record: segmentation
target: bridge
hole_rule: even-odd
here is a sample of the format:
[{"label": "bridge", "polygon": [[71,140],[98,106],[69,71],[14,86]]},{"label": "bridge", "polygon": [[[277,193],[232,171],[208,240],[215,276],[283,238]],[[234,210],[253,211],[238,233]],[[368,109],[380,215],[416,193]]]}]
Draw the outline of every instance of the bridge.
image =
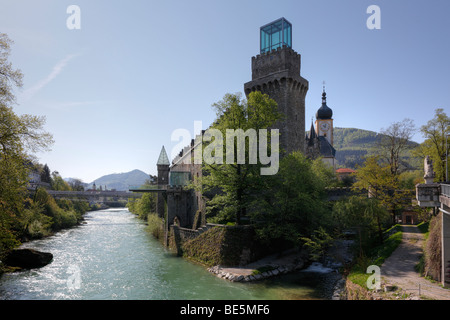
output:
[{"label": "bridge", "polygon": [[47,193],[56,199],[65,199],[75,201],[89,201],[90,203],[94,203],[119,202],[119,200],[127,200],[130,198],[138,198],[142,197],[142,193],[123,191],[63,191],[47,190]]}]

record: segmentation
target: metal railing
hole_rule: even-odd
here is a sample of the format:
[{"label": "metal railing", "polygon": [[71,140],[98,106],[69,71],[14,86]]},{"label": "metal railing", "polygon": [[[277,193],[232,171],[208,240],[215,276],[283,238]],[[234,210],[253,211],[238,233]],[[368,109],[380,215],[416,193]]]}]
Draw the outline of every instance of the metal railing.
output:
[{"label": "metal railing", "polygon": [[448,184],[441,184],[441,194],[446,196],[450,198],[450,185]]}]

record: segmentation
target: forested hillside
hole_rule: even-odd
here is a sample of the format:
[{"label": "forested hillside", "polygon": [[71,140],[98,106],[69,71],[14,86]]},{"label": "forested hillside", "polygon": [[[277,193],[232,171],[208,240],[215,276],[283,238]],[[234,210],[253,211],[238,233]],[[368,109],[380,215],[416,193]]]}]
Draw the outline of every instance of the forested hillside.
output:
[{"label": "forested hillside", "polygon": [[[381,139],[382,135],[372,131],[353,128],[340,128],[336,127],[334,130],[334,146],[336,150],[336,158],[338,163],[338,167],[342,167],[356,169],[356,165],[362,165],[364,161],[364,157],[377,152],[377,142]],[[419,164],[417,159],[415,159],[410,156],[407,156],[402,159],[405,166],[412,168],[418,168]],[[412,147],[418,146],[418,144],[414,142],[410,142]]]}]

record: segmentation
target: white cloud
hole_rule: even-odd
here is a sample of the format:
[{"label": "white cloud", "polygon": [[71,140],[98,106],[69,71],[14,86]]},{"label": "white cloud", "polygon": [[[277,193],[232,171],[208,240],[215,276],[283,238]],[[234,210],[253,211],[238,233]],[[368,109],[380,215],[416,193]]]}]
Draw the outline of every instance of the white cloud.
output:
[{"label": "white cloud", "polygon": [[19,99],[24,102],[29,100],[46,86],[61,73],[69,62],[71,60],[81,54],[69,54],[63,59],[58,62],[53,68],[49,75],[48,75],[30,88],[25,90],[24,91]]}]

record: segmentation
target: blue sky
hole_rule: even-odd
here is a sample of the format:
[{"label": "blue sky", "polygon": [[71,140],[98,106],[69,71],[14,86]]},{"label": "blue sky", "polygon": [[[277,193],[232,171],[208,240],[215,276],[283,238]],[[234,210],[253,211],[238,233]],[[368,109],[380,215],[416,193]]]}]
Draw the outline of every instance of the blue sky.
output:
[{"label": "blue sky", "polygon": [[[437,107],[450,113],[450,31],[448,17],[450,2],[446,0],[417,1],[345,0],[276,1],[256,0],[151,1],[61,0],[0,0],[0,32],[7,33],[14,42],[11,58],[13,65],[24,73],[24,87],[17,93],[18,103],[15,112],[47,116],[45,129],[53,134],[55,142],[50,152],[38,154],[39,160],[66,177],[77,177],[88,183],[105,174],[126,172],[136,168],[155,175],[157,158],[163,144],[170,155],[178,141],[171,141],[171,133],[179,127],[194,131],[194,121],[202,121],[205,130],[215,118],[211,105],[228,93],[243,92],[243,84],[251,79],[251,57],[259,53],[259,27],[283,16],[293,24],[293,47],[302,57],[301,75],[309,81],[310,86],[306,99],[306,128],[321,104],[322,81],[326,81],[328,104],[334,111],[334,125],[338,127],[353,127],[376,131],[409,117],[418,128],[432,118]],[[68,5],[77,4],[81,10],[81,30],[69,30],[66,25]],[[379,5],[381,12],[381,30],[369,30],[366,25],[368,5]],[[413,139],[418,142],[424,141],[419,132]]]}]

